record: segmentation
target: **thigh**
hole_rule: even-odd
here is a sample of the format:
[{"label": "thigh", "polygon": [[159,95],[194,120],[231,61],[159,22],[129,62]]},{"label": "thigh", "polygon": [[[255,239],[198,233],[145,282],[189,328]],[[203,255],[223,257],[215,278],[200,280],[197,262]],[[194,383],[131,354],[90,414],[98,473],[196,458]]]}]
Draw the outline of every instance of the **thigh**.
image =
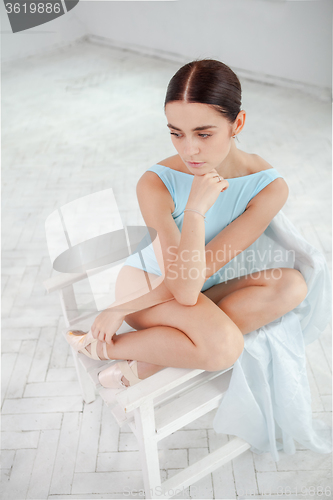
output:
[{"label": "thigh", "polygon": [[[125,316],[126,323],[135,329],[138,330],[155,326],[167,326],[177,328],[183,332],[196,343],[199,343],[202,339],[222,333],[230,333],[238,329],[234,322],[213,302],[201,292],[197,302],[194,306],[187,306],[180,304],[175,300],[168,301],[134,313]],[[125,282],[119,282],[118,287],[119,294],[126,289],[127,294],[139,289],[145,282],[145,277],[142,271],[136,268],[131,268],[123,272],[122,278],[128,282],[128,289]],[[153,280],[160,277],[156,276]]]},{"label": "thigh", "polygon": [[220,339],[230,337],[240,332],[236,324],[231,320],[227,314],[203,294],[199,293],[198,299],[196,304],[192,306],[186,306],[179,303],[175,300],[168,301],[134,313],[125,316],[125,322],[137,330],[159,326],[166,326],[176,328],[185,334],[192,340],[195,345],[209,344],[212,339]]},{"label": "thigh", "polygon": [[156,279],[161,278],[158,275],[141,270],[141,269],[126,265],[122,267],[122,268],[118,274],[115,286],[115,299],[120,300],[126,297],[139,290],[142,290],[142,295],[146,294],[154,288],[153,283]]},{"label": "thigh", "polygon": [[272,291],[278,287],[281,289],[286,286],[294,280],[296,284],[297,279],[302,279],[301,273],[297,270],[289,268],[273,268],[271,269],[266,269],[252,273],[223,282],[213,286],[202,293],[212,300],[216,304],[225,297],[238,290],[251,286],[270,286]]}]

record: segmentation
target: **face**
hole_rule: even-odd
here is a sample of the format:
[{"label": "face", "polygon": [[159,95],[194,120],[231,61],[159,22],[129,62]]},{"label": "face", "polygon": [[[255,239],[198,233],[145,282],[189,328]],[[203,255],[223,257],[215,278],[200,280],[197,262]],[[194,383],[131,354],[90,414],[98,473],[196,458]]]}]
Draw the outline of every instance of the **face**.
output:
[{"label": "face", "polygon": [[[194,174],[202,175],[221,165],[223,161],[227,156],[230,150],[233,139],[232,136],[234,134],[233,125],[221,114],[206,104],[198,103],[188,103],[181,101],[172,101],[166,105],[165,110],[172,141],[179,155],[191,173]],[[192,163],[196,161],[197,165]]]}]

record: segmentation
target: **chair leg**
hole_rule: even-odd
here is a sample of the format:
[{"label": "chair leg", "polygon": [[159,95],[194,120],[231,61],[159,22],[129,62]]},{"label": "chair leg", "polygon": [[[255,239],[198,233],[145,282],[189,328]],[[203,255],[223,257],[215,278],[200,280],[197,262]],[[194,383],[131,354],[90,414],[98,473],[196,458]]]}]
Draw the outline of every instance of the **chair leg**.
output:
[{"label": "chair leg", "polygon": [[141,459],[142,468],[145,492],[145,498],[148,499],[155,498],[158,493],[157,487],[161,487],[161,480],[159,462],[157,443],[155,431],[154,405],[152,399],[151,401],[145,401],[138,409],[134,410],[135,422],[135,433],[138,440]]},{"label": "chair leg", "polygon": [[94,401],[96,398],[95,386],[85,369],[81,364],[78,358],[76,351],[71,347],[72,353],[79,382],[81,389],[83,400],[88,404]]}]

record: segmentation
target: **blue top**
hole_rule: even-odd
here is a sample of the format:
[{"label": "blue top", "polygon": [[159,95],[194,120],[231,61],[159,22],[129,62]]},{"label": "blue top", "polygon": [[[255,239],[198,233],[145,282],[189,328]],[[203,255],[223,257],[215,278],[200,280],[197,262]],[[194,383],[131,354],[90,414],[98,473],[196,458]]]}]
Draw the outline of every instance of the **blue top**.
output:
[{"label": "blue top", "polygon": [[[244,212],[250,200],[260,192],[265,187],[278,177],[284,177],[274,168],[270,168],[265,170],[244,176],[228,179],[229,186],[225,191],[220,193],[216,201],[205,214],[205,246],[221,231]],[[159,176],[169,191],[174,202],[175,209],[172,215],[181,233],[183,222],[184,212],[189,196],[194,176],[159,164],[155,164],[147,170],[152,171]],[[147,246],[141,252],[145,265],[143,266],[138,252],[134,253],[128,257],[124,264],[142,269],[148,272],[161,276],[161,271],[156,258],[152,244]],[[202,292],[221,281],[221,268],[208,279],[204,284],[201,290]]]}]

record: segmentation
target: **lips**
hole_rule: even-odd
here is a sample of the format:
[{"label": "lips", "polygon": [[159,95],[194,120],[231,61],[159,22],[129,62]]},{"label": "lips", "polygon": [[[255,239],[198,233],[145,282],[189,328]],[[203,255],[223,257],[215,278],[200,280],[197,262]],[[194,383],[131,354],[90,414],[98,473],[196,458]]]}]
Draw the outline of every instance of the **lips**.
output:
[{"label": "lips", "polygon": [[194,167],[197,167],[202,165],[206,162],[193,162],[187,161],[188,164]]}]

